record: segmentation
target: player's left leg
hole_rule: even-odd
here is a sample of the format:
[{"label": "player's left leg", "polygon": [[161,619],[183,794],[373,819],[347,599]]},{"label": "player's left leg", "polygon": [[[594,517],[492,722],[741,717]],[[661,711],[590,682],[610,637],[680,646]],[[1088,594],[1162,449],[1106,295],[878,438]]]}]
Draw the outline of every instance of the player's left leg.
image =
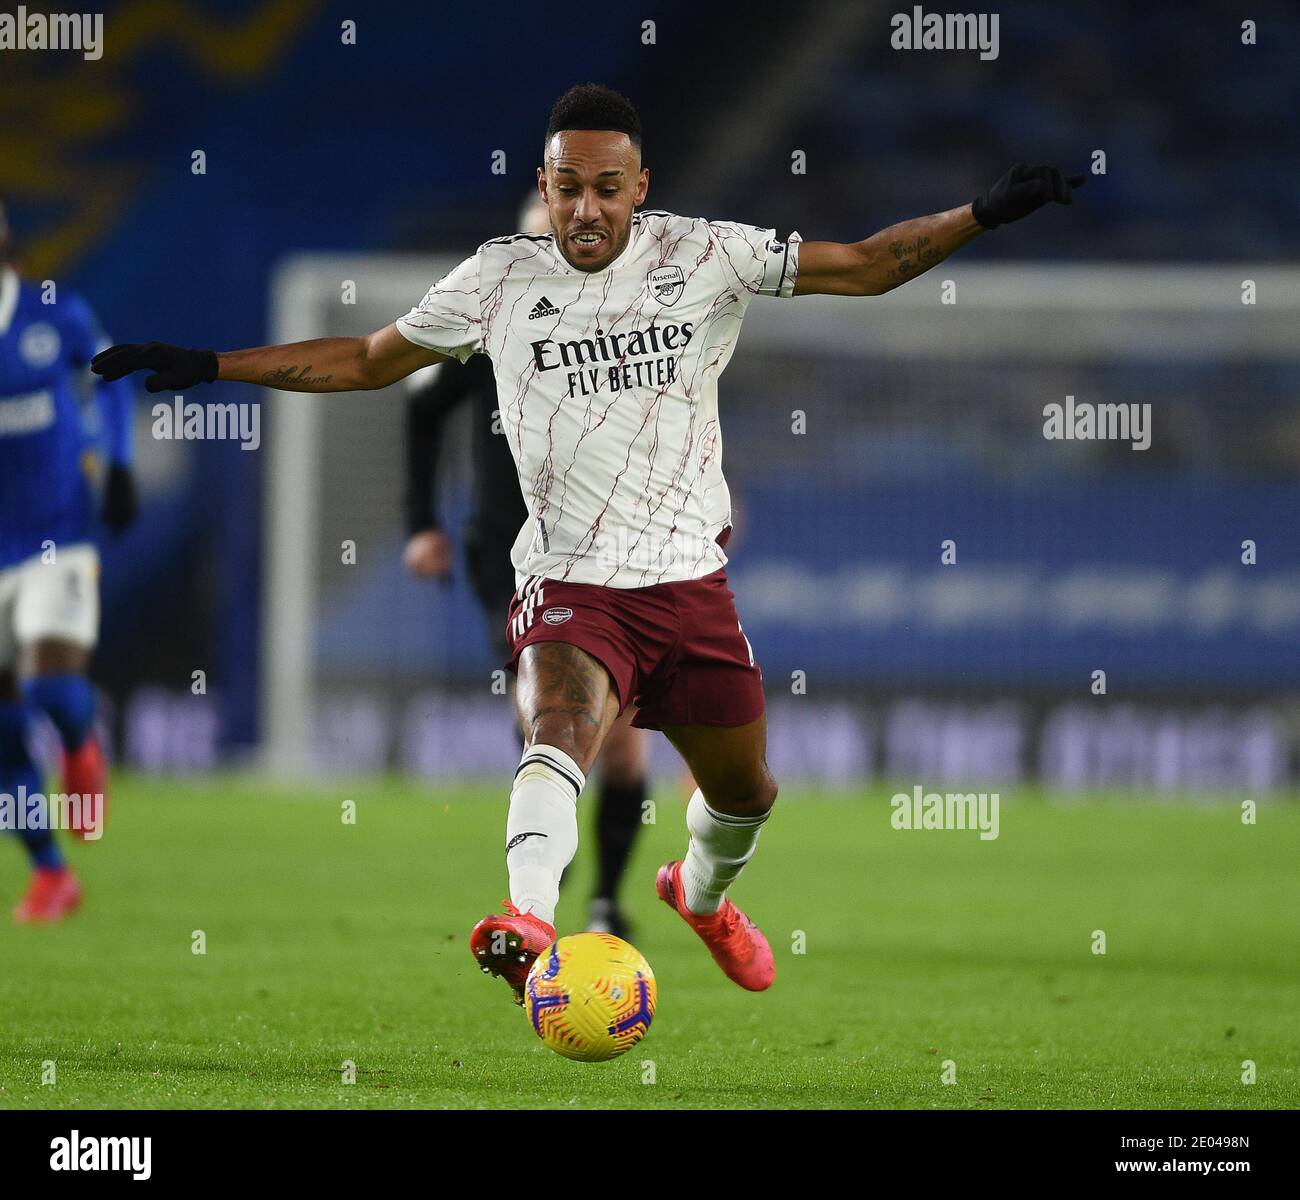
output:
[{"label": "player's left leg", "polygon": [[774,803],[778,789],[765,761],[766,736],[765,715],[741,727],[693,726],[664,726],[662,730],[684,759],[699,784],[687,807],[689,842],[685,859],[662,866],[656,880],[657,891],[697,932],[728,977],[749,990],[764,990],[775,980],[775,961],[765,936],[725,894],[755,853],[760,833]]},{"label": "player's left leg", "polygon": [[42,792],[41,774],[29,750],[28,740],[31,711],[24,702],[12,670],[0,669],[0,789],[6,830],[17,834],[26,849],[33,871],[29,889],[12,912],[15,920],[22,923],[56,920],[75,909],[81,898],[80,886],[63,857],[50,825],[48,801]]},{"label": "player's left leg", "polygon": [[686,761],[698,785],[688,805],[687,822],[691,838],[683,869],[686,903],[693,912],[705,914],[718,910],[726,893],[755,852],[760,831],[773,806],[779,789],[766,763],[766,718],[762,715],[755,722],[735,729],[706,726],[666,727],[662,731]]},{"label": "player's left leg", "polygon": [[761,673],[748,640],[741,627],[723,569],[700,579],[669,584],[681,624],[674,666],[663,678],[655,677],[642,692],[636,725],[661,729],[682,756],[698,785],[688,805],[687,822],[690,840],[684,861],[667,863],[656,876],[656,890],[699,935],[728,977],[750,991],[768,988],[776,976],[772,952],[761,932],[725,894],[752,856],[778,790],[767,765],[765,707]]},{"label": "player's left leg", "polygon": [[87,676],[90,656],[99,634],[98,555],[92,545],[62,547],[54,563],[35,562],[25,565],[15,613],[15,630],[20,646],[20,673],[26,702],[45,713],[58,731],[62,748],[63,790],[81,801],[71,809],[73,833],[93,839],[102,833],[106,786],[106,767],[101,745],[94,732],[95,692]]}]

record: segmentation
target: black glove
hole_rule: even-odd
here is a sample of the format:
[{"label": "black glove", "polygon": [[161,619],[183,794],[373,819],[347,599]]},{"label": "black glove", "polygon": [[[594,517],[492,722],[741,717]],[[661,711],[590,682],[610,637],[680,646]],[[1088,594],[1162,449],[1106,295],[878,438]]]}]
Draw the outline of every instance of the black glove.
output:
[{"label": "black glove", "polygon": [[96,355],[91,361],[91,370],[111,382],[137,370],[151,370],[155,372],[145,380],[147,392],[182,391],[199,383],[209,383],[216,380],[218,370],[216,353],[210,350],[189,349],[156,342],[143,344],[122,344],[112,346]]},{"label": "black glove", "polygon": [[1065,204],[1072,204],[1072,190],[1084,186],[1086,176],[1082,174],[1064,176],[1057,168],[1039,164],[1027,164],[1022,162],[1015,165],[986,192],[972,202],[973,217],[988,230],[1024,217],[1050,201]]},{"label": "black glove", "polygon": [[108,469],[102,515],[105,523],[115,533],[122,531],[134,522],[138,514],[139,505],[133,472],[130,467],[122,464],[112,464]]}]

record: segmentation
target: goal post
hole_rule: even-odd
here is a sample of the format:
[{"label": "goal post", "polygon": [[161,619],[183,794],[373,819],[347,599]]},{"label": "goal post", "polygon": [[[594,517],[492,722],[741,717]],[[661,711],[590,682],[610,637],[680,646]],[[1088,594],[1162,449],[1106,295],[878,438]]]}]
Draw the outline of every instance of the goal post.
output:
[{"label": "goal post", "polygon": [[[1300,361],[1300,269],[1242,264],[982,264],[957,257],[882,298],[755,298],[719,390],[728,479],[739,480],[742,503],[748,476],[764,480],[806,477],[810,461],[853,478],[845,446],[885,444],[874,426],[892,406],[936,403],[936,421],[997,419],[1028,428],[1030,406],[1064,398],[1081,372],[1127,371],[1124,379],[1194,380],[1216,371],[1216,382],[1188,385],[1254,396],[1264,406],[1295,403],[1293,384]],[[437,689],[488,670],[466,648],[484,639],[467,625],[465,602],[432,591],[428,610],[414,614],[400,583],[403,384],[380,392],[325,396],[268,392],[263,519],[261,722],[264,762],[276,772],[301,772],[312,760],[323,698],[361,689],[374,698],[366,742],[389,740],[370,762],[401,766],[402,699],[421,686]],[[454,255],[293,255],[273,272],[270,301],[271,337],[276,343],[373,331],[404,313],[460,258]],[[772,431],[771,408],[808,408],[799,398],[822,405],[834,428],[804,442],[797,460]],[[336,533],[346,526],[364,538],[364,567],[340,570]],[[1259,363],[1277,367],[1276,394],[1256,395]],[[461,455],[443,473],[464,487],[467,469]],[[977,452],[995,452],[995,439],[976,430]],[[757,528],[746,549],[761,550],[764,530]],[[449,753],[463,751],[464,738],[448,735]],[[1207,403],[1233,403],[1233,395],[1215,395]]]}]

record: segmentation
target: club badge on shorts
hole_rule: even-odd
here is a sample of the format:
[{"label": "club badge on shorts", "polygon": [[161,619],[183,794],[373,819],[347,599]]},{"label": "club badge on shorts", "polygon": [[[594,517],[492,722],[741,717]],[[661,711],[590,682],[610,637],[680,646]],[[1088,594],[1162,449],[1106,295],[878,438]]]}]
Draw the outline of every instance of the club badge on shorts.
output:
[{"label": "club badge on shorts", "polygon": [[542,613],[542,618],[545,623],[549,625],[559,625],[571,619],[574,614],[572,609],[567,607],[558,607],[556,608],[549,608]]}]

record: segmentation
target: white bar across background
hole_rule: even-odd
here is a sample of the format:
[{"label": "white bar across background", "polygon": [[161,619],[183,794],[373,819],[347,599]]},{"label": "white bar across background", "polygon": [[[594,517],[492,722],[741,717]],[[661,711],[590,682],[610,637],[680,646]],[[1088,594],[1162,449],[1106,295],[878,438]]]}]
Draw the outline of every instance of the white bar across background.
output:
[{"label": "white bar across background", "polygon": [[[1177,359],[1191,363],[1233,359],[1300,359],[1300,269],[1243,263],[1206,265],[1017,263],[988,265],[953,259],[887,296],[864,298],[802,297],[786,300],[758,298],[750,305],[741,336],[743,346],[825,348],[827,353],[882,358],[976,361],[1012,357],[1023,361],[1081,357],[1124,360]],[[274,773],[297,773],[306,768],[315,688],[315,636],[319,571],[319,495],[323,421],[318,396],[266,391],[268,468],[264,483],[263,612],[260,695],[263,761]],[[279,344],[338,332],[343,281],[349,280],[371,300],[380,295],[393,320],[404,313],[460,259],[453,255],[293,255],[274,270],[270,301],[271,340]],[[1243,305],[1243,283],[1254,281],[1257,302]],[[956,303],[942,303],[945,281],[951,281]]]}]

